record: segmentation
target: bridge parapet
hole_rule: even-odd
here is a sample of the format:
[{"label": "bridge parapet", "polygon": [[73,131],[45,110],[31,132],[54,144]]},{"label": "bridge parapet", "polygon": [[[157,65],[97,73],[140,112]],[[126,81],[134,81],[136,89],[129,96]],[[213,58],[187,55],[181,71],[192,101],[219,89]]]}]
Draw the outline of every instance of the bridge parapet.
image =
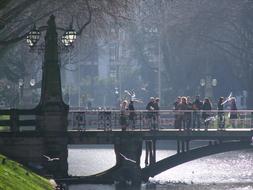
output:
[{"label": "bridge parapet", "polygon": [[4,110],[0,110],[0,132],[12,132],[31,131],[35,131],[36,129],[36,111],[33,109],[28,110],[22,109],[6,109]]},{"label": "bridge parapet", "polygon": [[[239,110],[235,111],[227,110],[220,111],[216,110],[207,111],[199,110],[201,111],[185,110],[165,110],[155,111],[137,110],[133,112],[129,111],[125,112],[124,115],[118,110],[70,110],[68,117],[68,130],[103,130],[108,131],[122,129],[121,122],[122,118],[126,119],[127,129],[131,130],[134,129],[142,130],[151,129],[162,129],[185,128],[198,128],[198,121],[201,129],[207,124],[209,129],[216,129],[220,127],[225,129],[240,128],[253,128],[253,110]],[[208,117],[204,117],[204,113]]]}]

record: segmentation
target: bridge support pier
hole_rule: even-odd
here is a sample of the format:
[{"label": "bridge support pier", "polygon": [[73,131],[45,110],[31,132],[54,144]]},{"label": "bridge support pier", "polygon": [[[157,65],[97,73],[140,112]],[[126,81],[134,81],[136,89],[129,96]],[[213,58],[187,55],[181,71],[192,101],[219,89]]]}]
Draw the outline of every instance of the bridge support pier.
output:
[{"label": "bridge support pier", "polygon": [[116,156],[116,166],[117,170],[112,174],[113,178],[115,181],[119,181],[120,183],[124,183],[130,180],[132,184],[140,184],[141,182],[141,174],[140,159],[142,151],[142,139],[138,138],[139,137],[134,138],[120,137],[122,138],[117,139],[114,145],[114,148]]},{"label": "bridge support pier", "polygon": [[189,140],[186,140],[186,151],[189,151]]},{"label": "bridge support pier", "polygon": [[177,140],[177,154],[181,153],[180,152],[180,140]]},{"label": "bridge support pier", "polygon": [[156,161],[156,140],[146,140],[145,143],[146,152],[145,157],[145,164],[146,166],[154,164]]},{"label": "bridge support pier", "polygon": [[190,141],[189,140],[181,139],[182,140],[177,140],[177,151],[178,155],[180,153],[186,152],[190,150],[190,145],[189,147]]},{"label": "bridge support pier", "polygon": [[185,144],[184,140],[181,140],[181,152],[185,152]]}]

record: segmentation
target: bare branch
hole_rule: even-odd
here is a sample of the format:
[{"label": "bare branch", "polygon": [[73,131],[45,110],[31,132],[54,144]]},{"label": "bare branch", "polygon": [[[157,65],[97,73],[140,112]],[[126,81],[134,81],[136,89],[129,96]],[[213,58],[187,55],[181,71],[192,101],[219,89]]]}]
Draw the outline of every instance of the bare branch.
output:
[{"label": "bare branch", "polygon": [[86,26],[91,23],[92,16],[92,12],[90,7],[89,0],[85,0],[87,6],[88,12],[88,19],[86,23],[78,30],[80,31],[77,31],[77,35],[81,35]]}]

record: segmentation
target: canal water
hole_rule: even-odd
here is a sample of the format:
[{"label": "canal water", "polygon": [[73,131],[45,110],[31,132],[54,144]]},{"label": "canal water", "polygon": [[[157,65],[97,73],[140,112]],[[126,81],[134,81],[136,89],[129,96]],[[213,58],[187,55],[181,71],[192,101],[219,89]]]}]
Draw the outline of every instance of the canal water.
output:
[{"label": "canal water", "polygon": [[[82,185],[74,185],[69,187],[70,190],[119,190],[123,189],[155,190],[164,190],[168,189],[173,190],[253,190],[253,149],[245,150],[223,153],[206,157],[186,163],[166,171],[150,179],[150,183],[142,184],[139,188],[119,187],[116,185],[90,185],[86,184]],[[83,175],[81,176],[96,174],[112,167],[115,163],[115,156],[113,146],[109,145],[84,145],[80,146],[69,146],[69,156],[68,160],[69,166],[69,174],[72,175]],[[158,143],[157,160],[160,160],[176,153],[174,144],[169,141],[162,141]],[[144,150],[141,159],[141,167],[144,167]]]}]

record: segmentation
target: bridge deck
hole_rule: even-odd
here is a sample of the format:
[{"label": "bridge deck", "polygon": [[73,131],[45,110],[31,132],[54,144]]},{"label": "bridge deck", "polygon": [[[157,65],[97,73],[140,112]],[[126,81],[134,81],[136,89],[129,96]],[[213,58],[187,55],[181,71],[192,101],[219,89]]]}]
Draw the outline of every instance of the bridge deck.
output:
[{"label": "bridge deck", "polygon": [[253,130],[249,129],[227,129],[222,131],[215,129],[210,129],[206,131],[202,129],[193,131],[180,131],[177,129],[162,129],[158,131],[143,130],[125,131],[124,132],[120,130],[106,131],[96,130],[78,131],[74,130],[68,131],[69,139],[70,144],[110,144],[121,137],[137,137],[147,140],[151,139],[164,140],[178,140],[182,139],[195,140],[252,140],[251,139],[253,135]]},{"label": "bridge deck", "polygon": [[[253,136],[253,129],[237,129],[228,129],[220,131],[216,129],[209,129],[206,131],[203,129],[192,131],[183,131],[185,130],[180,131],[177,129],[161,129],[157,131],[143,130],[131,130],[127,131],[115,130],[110,131],[96,130],[85,130],[87,131],[70,130],[67,132],[50,132],[55,136],[59,135],[60,136],[67,136],[69,144],[112,144],[116,141],[123,137],[127,137],[131,138],[132,137],[141,138],[145,140],[153,139],[160,140],[178,140],[182,139],[187,140],[241,140],[250,141]],[[21,132],[0,132],[0,141],[3,138],[18,138],[28,137],[34,138],[43,136],[40,132],[33,131],[25,131]]]}]

